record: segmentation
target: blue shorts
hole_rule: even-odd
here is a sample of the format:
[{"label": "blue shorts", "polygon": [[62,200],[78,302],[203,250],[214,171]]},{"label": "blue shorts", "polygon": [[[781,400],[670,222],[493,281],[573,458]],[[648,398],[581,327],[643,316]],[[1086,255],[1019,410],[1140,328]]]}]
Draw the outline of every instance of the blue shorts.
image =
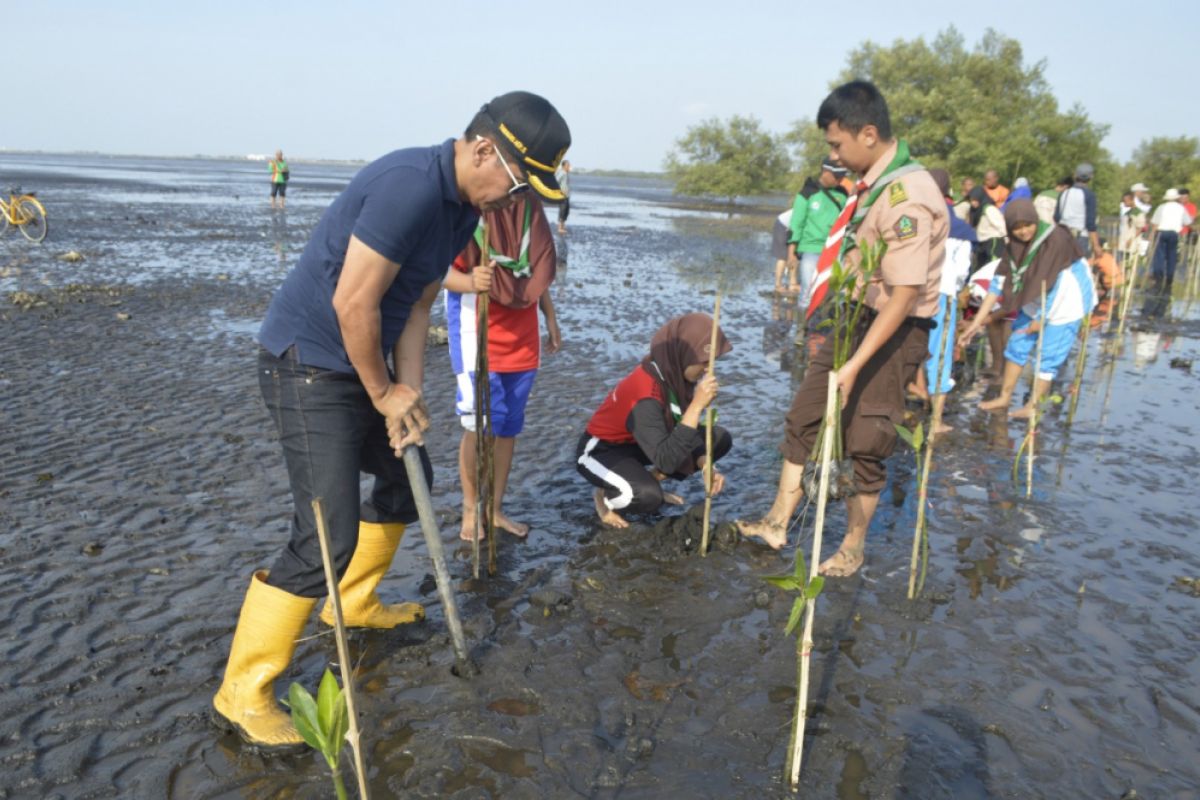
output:
[{"label": "blue shorts", "polygon": [[[1059,369],[1069,356],[1080,327],[1080,319],[1073,322],[1047,325],[1044,332],[1041,360],[1037,367],[1037,377],[1046,380],[1053,380]],[[1013,333],[1009,338],[1004,354],[1005,360],[1023,366],[1030,360],[1037,346],[1038,332],[1016,334],[1016,332],[1031,325],[1032,319],[1021,310],[1012,325]]]},{"label": "blue shorts", "polygon": [[[526,407],[538,369],[517,372],[489,372],[491,408],[490,422],[493,435],[503,437],[515,437],[523,431]],[[457,374],[456,410],[463,428],[475,432],[475,396],[474,387],[475,371]]]},{"label": "blue shorts", "polygon": [[[948,337],[943,329],[945,325],[947,302],[953,302],[954,298],[945,294],[939,294],[938,308],[933,320],[936,327],[931,331],[929,347],[931,354],[925,363],[928,391],[932,394],[946,394],[953,388],[955,382],[951,379],[955,341],[955,326],[957,311],[951,318],[951,326]],[[940,381],[935,377],[940,359],[942,367],[942,377]],[[943,351],[940,355],[939,350]]]}]

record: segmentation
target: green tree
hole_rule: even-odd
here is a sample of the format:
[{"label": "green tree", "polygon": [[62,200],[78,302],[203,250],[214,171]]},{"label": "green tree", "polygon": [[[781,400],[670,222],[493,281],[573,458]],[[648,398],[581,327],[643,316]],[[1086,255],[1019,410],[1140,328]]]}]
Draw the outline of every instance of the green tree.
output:
[{"label": "green tree", "polygon": [[1133,180],[1145,183],[1151,191],[1156,203],[1168,188],[1186,186],[1194,192],[1200,189],[1196,184],[1200,181],[1200,138],[1181,136],[1177,137],[1157,137],[1141,142],[1133,153],[1130,165]]},{"label": "green tree", "polygon": [[[867,41],[849,54],[847,66],[832,85],[862,77],[876,84],[888,100],[894,133],[908,140],[913,154],[927,166],[947,168],[955,182],[966,175],[979,179],[987,169],[996,169],[1007,186],[1020,176],[1026,177],[1035,189],[1045,188],[1086,160],[1096,167],[1095,189],[1099,192],[1114,180],[1115,163],[1101,143],[1109,128],[1091,121],[1079,105],[1063,112],[1044,77],[1045,63],[1025,64],[1020,42],[989,30],[972,50],[968,50],[961,35],[952,27],[938,34],[930,44],[923,38],[883,46]],[[784,138],[800,147],[799,160],[811,170],[824,154],[824,142],[802,129],[808,124],[802,121]]]},{"label": "green tree", "polygon": [[674,179],[676,194],[727,198],[731,205],[736,197],[762,194],[784,187],[790,164],[786,148],[781,139],[764,130],[757,118],[734,115],[724,122],[714,117],[689,128],[686,134],[676,142],[676,149],[667,156],[664,166],[670,177]]}]

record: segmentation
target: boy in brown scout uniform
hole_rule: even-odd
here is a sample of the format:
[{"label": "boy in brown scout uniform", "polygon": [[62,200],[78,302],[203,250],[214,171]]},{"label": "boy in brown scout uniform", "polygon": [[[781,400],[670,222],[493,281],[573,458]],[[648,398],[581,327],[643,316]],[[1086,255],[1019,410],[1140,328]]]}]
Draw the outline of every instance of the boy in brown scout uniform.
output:
[{"label": "boy in brown scout uniform", "polygon": [[[887,476],[883,461],[892,453],[897,436],[893,425],[902,421],[905,387],[928,356],[929,331],[936,325],[940,275],[949,225],[947,207],[934,180],[925,169],[910,158],[906,141],[893,139],[886,102],[874,84],[856,80],[835,89],[821,105],[816,122],[824,131],[832,157],[862,177],[849,204],[857,204],[840,247],[842,263],[857,270],[863,254],[858,246],[883,241],[888,248],[869,284],[852,354],[836,375],[842,399],[846,454],[853,459],[858,494],[848,499],[848,530],[836,554],[819,565],[820,574],[848,577],[863,563],[866,533]],[[785,458],[774,503],[765,517],[753,523],[738,522],[743,535],[758,537],[777,550],[786,543],[788,523],[803,494],[801,479],[804,465],[812,450],[824,411],[828,375],[831,370],[833,337],[829,337],[809,368],[787,415],[785,440],[781,448]]]}]

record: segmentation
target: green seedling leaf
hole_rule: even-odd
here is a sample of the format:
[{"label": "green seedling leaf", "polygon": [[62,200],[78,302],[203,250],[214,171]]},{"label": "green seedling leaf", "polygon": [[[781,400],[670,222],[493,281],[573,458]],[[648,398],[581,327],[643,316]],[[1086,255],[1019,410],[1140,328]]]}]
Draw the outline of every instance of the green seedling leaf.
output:
[{"label": "green seedling leaf", "polygon": [[806,600],[815,600],[820,594],[823,589],[824,581],[824,576],[815,575],[804,590],[804,596]]},{"label": "green seedling leaf", "polygon": [[349,727],[349,720],[346,699],[344,691],[339,691],[332,715],[330,732],[330,745],[334,756],[330,761],[331,765],[336,769],[339,756],[344,745]]},{"label": "green seedling leaf", "polygon": [[807,566],[801,549],[798,547],[795,554],[793,574],[794,578],[798,581],[801,587],[807,583]]},{"label": "green seedling leaf", "polygon": [[1064,402],[1064,397],[1060,394],[1055,393],[1049,396],[1049,401],[1054,404],[1060,404]]},{"label": "green seedling leaf", "polygon": [[907,444],[914,449],[915,449],[913,434],[908,428],[894,423],[894,427],[899,437]]},{"label": "green seedling leaf", "polygon": [[320,752],[325,753],[325,741],[319,726],[317,706],[316,702],[308,691],[298,683],[293,682],[289,689],[289,703],[293,723],[306,743]]},{"label": "green seedling leaf", "polygon": [[763,579],[774,586],[789,591],[800,592],[803,588],[803,582],[797,580],[797,578],[791,575],[778,575],[776,576],[764,576]]},{"label": "green seedling leaf", "polygon": [[318,714],[318,721],[321,731],[326,737],[328,742],[333,745],[336,741],[329,736],[333,730],[333,722],[334,710],[341,693],[341,690],[332,672],[327,668],[324,672],[318,690],[317,704]]},{"label": "green seedling leaf", "polygon": [[923,426],[922,424],[918,424],[913,431],[911,443],[914,450],[919,450],[922,448],[925,439]]},{"label": "green seedling leaf", "polygon": [[785,633],[791,635],[800,621],[805,607],[806,601],[803,597],[798,597],[794,602],[793,606],[790,613],[788,622],[785,628]]},{"label": "green seedling leaf", "polygon": [[826,329],[833,327],[835,321],[831,318],[827,318],[821,322],[816,326],[817,330],[821,330]]}]

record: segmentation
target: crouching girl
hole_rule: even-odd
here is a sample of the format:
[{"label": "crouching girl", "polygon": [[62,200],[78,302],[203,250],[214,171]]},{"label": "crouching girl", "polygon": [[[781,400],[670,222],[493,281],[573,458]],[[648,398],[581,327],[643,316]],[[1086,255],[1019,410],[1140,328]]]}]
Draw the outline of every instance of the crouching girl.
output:
[{"label": "crouching girl", "polygon": [[[1028,405],[1011,416],[1028,417],[1033,413],[1057,372],[1070,353],[1081,322],[1096,304],[1096,294],[1090,270],[1074,238],[1066,228],[1040,221],[1031,200],[1017,200],[1007,206],[1004,215],[1010,239],[982,307],[959,340],[965,346],[974,336],[998,302],[1004,311],[1019,311],[1004,353],[1005,364],[1000,395],[992,400],[981,402],[979,407],[985,411],[1007,410],[1022,370],[1036,350],[1039,329],[1044,325],[1041,359],[1035,366],[1034,388]],[[1045,320],[1041,319],[1041,293],[1044,285],[1047,294]]]},{"label": "crouching girl", "polygon": [[[649,355],[607,395],[591,419],[577,446],[577,470],[597,488],[593,496],[600,521],[615,527],[628,527],[623,514],[656,512],[663,503],[681,504],[679,496],[664,492],[661,483],[665,478],[681,479],[703,470],[705,463],[705,435],[700,416],[717,395],[717,378],[707,375],[713,320],[706,314],[692,313],[669,320],[653,337]],[[730,449],[733,441],[726,429],[713,425],[713,460],[721,459]],[[717,357],[733,348],[718,328]],[[713,468],[712,493],[717,495],[724,486],[724,477]]]}]

